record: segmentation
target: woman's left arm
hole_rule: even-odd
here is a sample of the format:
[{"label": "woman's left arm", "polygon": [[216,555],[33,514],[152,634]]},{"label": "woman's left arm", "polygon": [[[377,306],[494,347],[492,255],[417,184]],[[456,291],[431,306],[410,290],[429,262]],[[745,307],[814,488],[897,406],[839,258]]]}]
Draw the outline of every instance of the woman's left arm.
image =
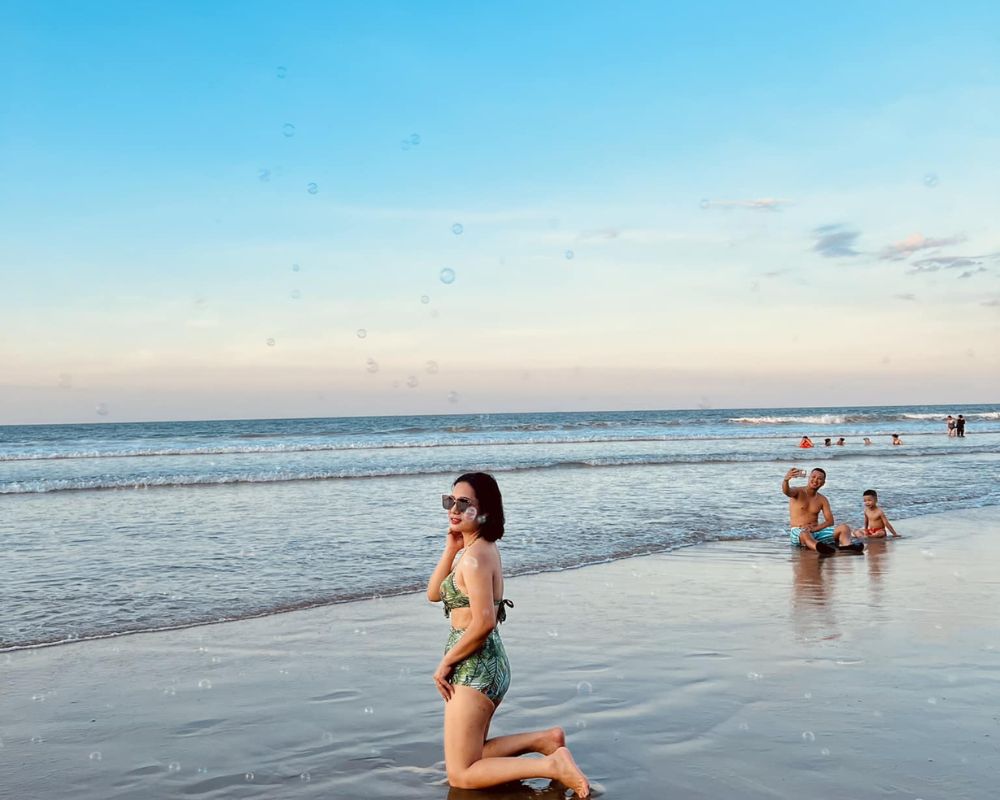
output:
[{"label": "woman's left arm", "polygon": [[463,575],[470,604],[471,620],[460,639],[443,657],[434,674],[434,679],[442,696],[447,700],[451,698],[454,688],[447,680],[456,665],[476,652],[496,626],[497,615],[493,594],[493,571],[499,567],[491,558],[487,564],[482,563],[483,559],[470,558],[466,555]]}]

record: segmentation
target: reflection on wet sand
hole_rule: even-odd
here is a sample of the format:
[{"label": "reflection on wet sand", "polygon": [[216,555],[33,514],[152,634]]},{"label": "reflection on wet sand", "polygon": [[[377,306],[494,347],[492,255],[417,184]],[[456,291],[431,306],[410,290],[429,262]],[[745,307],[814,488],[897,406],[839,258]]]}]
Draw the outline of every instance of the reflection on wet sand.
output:
[{"label": "reflection on wet sand", "polygon": [[810,640],[826,640],[839,638],[840,634],[830,596],[833,590],[832,583],[832,575],[824,575],[824,570],[830,568],[833,572],[831,559],[820,557],[812,551],[803,550],[792,553],[793,573],[792,616],[796,632],[800,638]]},{"label": "reflection on wet sand", "polygon": [[[541,780],[531,782],[514,782],[491,788],[488,793],[489,800],[564,800],[568,789],[555,781],[546,785]],[[484,794],[483,790],[473,790],[450,787],[446,800],[483,800]]]}]

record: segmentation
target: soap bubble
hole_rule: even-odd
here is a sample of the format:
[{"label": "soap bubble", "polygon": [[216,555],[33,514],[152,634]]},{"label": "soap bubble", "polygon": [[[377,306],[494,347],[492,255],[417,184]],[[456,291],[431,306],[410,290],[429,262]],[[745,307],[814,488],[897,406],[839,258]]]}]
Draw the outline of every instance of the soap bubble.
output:
[{"label": "soap bubble", "polygon": [[284,79],[287,75],[287,71],[286,67],[282,66],[278,66],[276,69],[276,77],[280,79]]},{"label": "soap bubble", "polygon": [[804,698],[806,699],[810,699],[812,698],[812,694],[811,692],[808,692],[804,693]]},{"label": "soap bubble", "polygon": [[430,297],[427,295],[422,295],[420,299],[420,302],[425,305],[430,303]]},{"label": "soap bubble", "polygon": [[89,754],[89,760],[94,761],[102,761],[102,753],[99,751],[94,751]]},{"label": "soap bubble", "polygon": [[379,366],[377,362],[372,358],[368,358],[366,362],[366,372],[373,374],[379,372]]},{"label": "soap bubble", "polygon": [[831,752],[828,748],[822,748],[820,752],[822,756],[828,756],[832,753]]},{"label": "soap bubble", "polygon": [[291,268],[293,272],[299,272],[301,269],[300,265],[296,263],[297,264],[293,264]]},{"label": "soap bubble", "polygon": [[748,731],[750,727],[748,723],[745,721],[741,721],[738,726],[739,730],[744,731]]},{"label": "soap bubble", "polygon": [[808,742],[814,742],[816,737],[814,733],[810,731],[806,731],[802,733],[802,737],[803,741]]},{"label": "soap bubble", "polygon": [[247,782],[252,782],[255,780],[255,776],[254,772],[250,771],[252,772],[247,772],[244,777]]},{"label": "soap bubble", "polygon": [[307,183],[307,189],[308,193],[314,195],[318,193],[319,189],[318,184],[314,182]]},{"label": "soap bubble", "polygon": [[421,144],[421,136],[416,133],[412,133],[408,139],[409,143],[415,146]]},{"label": "soap bubble", "polygon": [[925,187],[930,188],[935,188],[939,183],[939,179],[936,173],[928,173],[924,175],[923,180]]},{"label": "soap bubble", "polygon": [[374,713],[374,708],[370,706],[366,706],[364,709],[364,714],[369,715],[373,715]]},{"label": "soap bubble", "polygon": [[558,631],[554,629],[550,629],[547,633],[548,633],[548,636],[555,638],[559,636],[559,635]]},{"label": "soap bubble", "polygon": [[199,689],[211,689],[212,685],[211,681],[207,679],[201,679],[197,684]]},{"label": "soap bubble", "polygon": [[931,697],[927,699],[928,704],[935,705],[936,705],[938,701],[936,697]]},{"label": "soap bubble", "polygon": [[573,250],[566,250],[564,254],[565,259],[570,260],[574,258],[575,254]]},{"label": "soap bubble", "polygon": [[267,338],[266,341],[266,345],[269,347],[274,347],[276,343],[275,339],[273,338]]},{"label": "soap bubble", "polygon": [[293,289],[290,293],[290,298],[296,300],[301,298],[301,291],[297,289]]},{"label": "soap bubble", "polygon": [[593,693],[593,687],[588,681],[582,681],[577,684],[576,690],[578,695],[589,695]]},{"label": "soap bubble", "polygon": [[451,228],[453,235],[461,235],[464,230],[464,226],[460,223],[454,223]]},{"label": "soap bubble", "polygon": [[704,210],[709,208],[711,204],[710,200],[706,198],[702,198],[699,203],[699,207]]},{"label": "soap bubble", "polygon": [[95,410],[96,414],[100,416],[107,416],[109,413],[109,409],[106,403],[97,403]]},{"label": "soap bubble", "polygon": [[294,136],[296,132],[296,128],[294,124],[289,123],[285,123],[282,128],[282,133],[286,138],[290,138]]},{"label": "soap bubble", "polygon": [[411,142],[407,139],[403,139],[405,140],[401,140],[400,145],[401,149],[405,151],[411,149]]},{"label": "soap bubble", "polygon": [[587,726],[587,722],[582,719],[578,719],[575,723],[576,729],[581,730],[585,729]]},{"label": "soap bubble", "polygon": [[335,736],[330,732],[328,731],[323,733],[322,739],[323,744],[332,744],[335,740]]},{"label": "soap bubble", "polygon": [[417,387],[419,382],[417,376],[412,375],[407,378],[406,383],[407,387],[412,389]]},{"label": "soap bubble", "polygon": [[359,328],[356,332],[357,338],[362,339],[367,338],[367,330],[363,328]]},{"label": "soap bubble", "polygon": [[426,362],[426,371],[431,374],[436,374],[439,370],[439,366],[436,361],[430,360]]},{"label": "soap bubble", "polygon": [[176,696],[176,689],[173,687],[168,687],[163,690],[163,694],[166,696]]},{"label": "soap bubble", "polygon": [[299,775],[300,782],[307,782],[311,781],[311,776],[309,772],[304,772]]},{"label": "soap bubble", "polygon": [[760,680],[764,677],[763,674],[755,672],[749,672],[746,677],[750,680]]},{"label": "soap bubble", "polygon": [[259,169],[258,172],[258,179],[262,182],[269,182],[270,180],[271,174],[270,170],[266,169]]},{"label": "soap bubble", "polygon": [[174,761],[176,762],[171,762],[168,766],[168,772],[179,772],[181,769],[181,763]]},{"label": "soap bubble", "polygon": [[443,268],[439,274],[440,281],[444,284],[451,284],[455,281],[456,275],[454,270],[450,268]]},{"label": "soap bubble", "polygon": [[450,391],[447,396],[448,402],[453,404],[458,403],[459,399],[459,394],[455,391]]}]

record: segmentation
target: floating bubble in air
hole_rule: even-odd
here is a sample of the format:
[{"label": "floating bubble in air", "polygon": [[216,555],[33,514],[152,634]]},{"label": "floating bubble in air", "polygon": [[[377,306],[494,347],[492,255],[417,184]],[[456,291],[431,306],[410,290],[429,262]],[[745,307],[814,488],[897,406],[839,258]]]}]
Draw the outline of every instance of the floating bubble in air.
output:
[{"label": "floating bubble in air", "polygon": [[831,752],[828,748],[822,748],[820,752],[822,756],[828,756],[832,753]]},{"label": "floating bubble in air", "polygon": [[374,708],[370,706],[366,706],[364,709],[364,713],[367,715],[373,715],[374,713]]},{"label": "floating bubble in air", "polygon": [[301,268],[299,264],[295,263],[297,264],[293,264],[291,268],[293,272],[300,272]]},{"label": "floating bubble in air", "polygon": [[212,685],[211,681],[207,679],[203,679],[198,681],[197,685],[199,689],[211,689]]},{"label": "floating bubble in air", "polygon": [[923,180],[925,187],[930,188],[934,188],[938,186],[939,182],[939,177],[934,173],[928,173],[924,175]]},{"label": "floating bubble in air", "polygon": [[314,182],[307,183],[307,189],[308,193],[314,195],[318,193],[319,189],[318,184]]},{"label": "floating bubble in air", "polygon": [[107,416],[109,413],[109,409],[106,403],[97,403],[95,410],[96,414],[100,416]]},{"label": "floating bubble in air", "polygon": [[443,268],[439,274],[440,281],[444,284],[451,284],[455,281],[456,275],[454,270],[450,268]]},{"label": "floating bubble in air", "polygon": [[356,332],[357,338],[362,339],[367,338],[367,330],[363,328],[359,328]]},{"label": "floating bubble in air", "polygon": [[461,235],[464,230],[464,226],[460,223],[454,223],[451,228],[453,235]]},{"label": "floating bubble in air", "polygon": [[803,741],[808,742],[814,742],[816,737],[814,733],[810,731],[805,731],[801,734]]},{"label": "floating bubble in air", "polygon": [[572,260],[575,256],[575,254],[573,250],[566,250],[564,254],[565,259],[568,260]]},{"label": "floating bubble in air", "polygon": [[407,378],[406,383],[407,387],[412,389],[417,387],[419,382],[417,376],[412,375]]},{"label": "floating bubble in air", "polygon": [[290,293],[290,299],[297,300],[301,298],[301,291],[297,289],[293,289]]},{"label": "floating bubble in air", "polygon": [[266,341],[266,345],[269,347],[274,347],[276,343],[275,339],[273,338],[267,338]]},{"label": "floating bubble in air", "polygon": [[168,772],[175,773],[181,771],[181,764],[178,762],[171,762],[168,766]]},{"label": "floating bubble in air", "polygon": [[255,776],[254,772],[247,772],[244,777],[247,782],[252,782],[255,780]]},{"label": "floating bubble in air", "polygon": [[747,675],[748,680],[760,680],[764,677],[763,674],[755,672],[748,672]]},{"label": "floating bubble in air", "polygon": [[89,754],[89,760],[94,761],[102,761],[102,753],[99,751],[94,751]]},{"label": "floating bubble in air", "polygon": [[412,146],[410,141],[407,139],[405,139],[400,142],[400,148],[405,151],[409,150]]},{"label": "floating bubble in air", "polygon": [[373,374],[379,372],[379,366],[377,362],[372,358],[368,358],[366,361],[366,372]]},{"label": "floating bubble in air", "polygon": [[432,374],[436,374],[439,370],[439,366],[436,361],[428,360],[425,367],[427,373]]},{"label": "floating bubble in air", "polygon": [[704,210],[709,208],[711,204],[710,200],[706,198],[702,198],[699,203],[699,207]]},{"label": "floating bubble in air", "polygon": [[420,302],[425,305],[430,303],[431,298],[427,295],[422,295],[420,299]]},{"label": "floating bubble in air", "polygon": [[739,730],[744,731],[748,731],[750,727],[748,723],[744,721],[740,722],[738,726]]},{"label": "floating bubble in air", "polygon": [[262,182],[270,182],[271,173],[269,169],[260,169],[258,172],[258,179]]},{"label": "floating bubble in air", "polygon": [[307,782],[311,781],[311,776],[309,772],[304,772],[299,775],[300,782]]},{"label": "floating bubble in air", "polygon": [[421,136],[417,133],[413,133],[408,137],[408,141],[411,145],[418,146],[421,142]]},{"label": "floating bubble in air", "polygon": [[455,391],[450,391],[447,396],[448,402],[454,404],[459,402],[459,394]]},{"label": "floating bubble in air", "polygon": [[589,695],[593,693],[593,687],[588,681],[582,681],[577,684],[576,690],[578,695]]},{"label": "floating bubble in air", "polygon": [[287,71],[286,67],[282,66],[278,66],[275,71],[276,77],[280,79],[284,79],[287,75]]},{"label": "floating bubble in air", "polygon": [[296,133],[296,128],[294,124],[290,123],[285,123],[282,128],[282,132],[285,137],[289,138],[293,137]]}]

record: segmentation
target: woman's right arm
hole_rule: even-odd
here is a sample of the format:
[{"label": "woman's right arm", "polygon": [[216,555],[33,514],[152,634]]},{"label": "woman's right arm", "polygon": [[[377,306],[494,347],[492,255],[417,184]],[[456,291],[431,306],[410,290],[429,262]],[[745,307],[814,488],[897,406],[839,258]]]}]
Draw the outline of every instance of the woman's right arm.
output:
[{"label": "woman's right arm", "polygon": [[455,557],[462,547],[463,539],[461,533],[449,531],[444,550],[428,582],[427,591],[427,596],[430,602],[437,602],[441,601],[440,585],[451,571]]}]

